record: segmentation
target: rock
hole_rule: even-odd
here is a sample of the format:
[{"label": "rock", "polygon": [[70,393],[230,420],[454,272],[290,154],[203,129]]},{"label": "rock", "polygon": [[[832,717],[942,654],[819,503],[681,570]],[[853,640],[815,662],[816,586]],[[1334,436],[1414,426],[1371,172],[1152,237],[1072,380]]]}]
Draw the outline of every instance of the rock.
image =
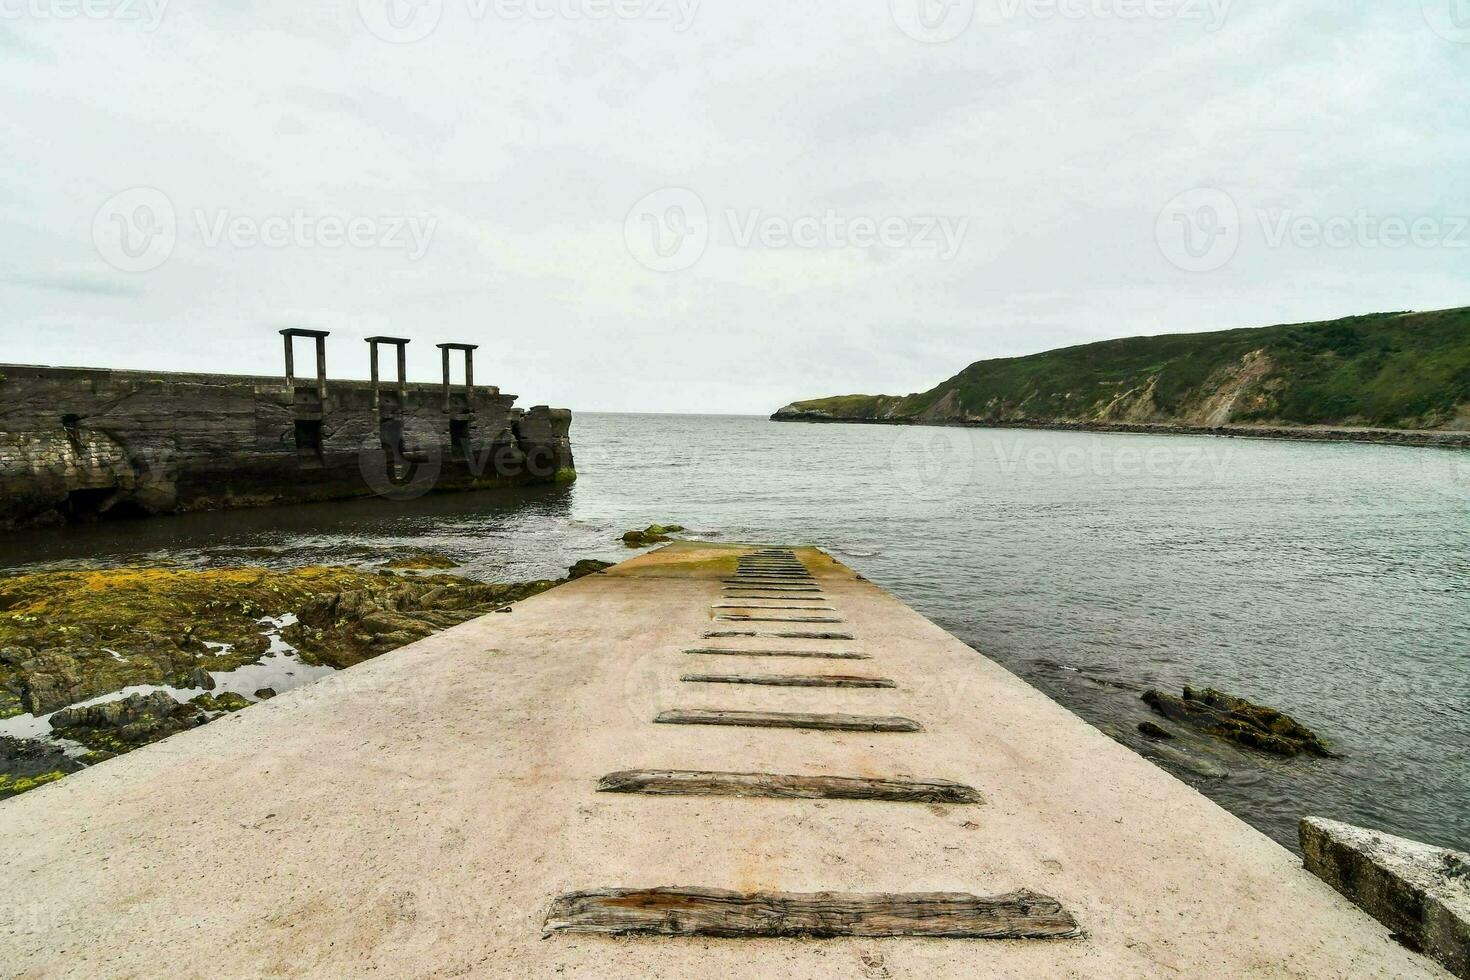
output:
[{"label": "rock", "polygon": [[83,768],[82,764],[66,755],[65,751],[59,746],[37,740],[0,736],[0,798],[12,796],[60,778]]},{"label": "rock", "polygon": [[[205,708],[193,702],[180,704],[160,690],[147,695],[135,694],[123,699],[77,708],[65,709],[52,716],[50,723],[54,732],[92,748],[113,752],[126,751],[202,724],[209,720]],[[198,696],[195,701],[211,697],[207,694]]]},{"label": "rock", "polygon": [[149,721],[169,717],[180,704],[164,692],[154,692],[146,695],[135,694],[125,698],[83,707],[65,709],[57,712],[50,718],[50,725],[55,730],[78,727],[121,727],[141,721]]},{"label": "rock", "polygon": [[1150,721],[1145,721],[1138,724],[1137,728],[1140,733],[1152,739],[1165,740],[1174,738],[1173,734],[1166,729]]},{"label": "rock", "polygon": [[1437,960],[1456,976],[1470,979],[1470,855],[1335,821],[1309,816],[1298,825],[1307,868],[1390,929],[1399,940]]},{"label": "rock", "polygon": [[1142,700],[1164,717],[1247,747],[1284,756],[1294,756],[1303,753],[1318,757],[1334,757],[1326,743],[1308,728],[1279,710],[1261,706],[1210,688],[1200,689],[1185,686],[1183,699],[1151,689],[1142,695]]},{"label": "rock", "polygon": [[253,702],[239,694],[232,692],[226,692],[215,696],[215,700],[223,710],[231,712],[237,711],[250,706]]},{"label": "rock", "polygon": [[614,563],[591,559],[582,559],[569,568],[569,579],[575,580],[585,576],[598,573],[607,568],[613,567]]},{"label": "rock", "polygon": [[1230,777],[1230,769],[1211,759],[1199,757],[1168,745],[1155,743],[1145,747],[1139,751],[1144,757],[1161,764],[1165,767],[1208,779],[1224,779]]},{"label": "rock", "polygon": [[259,688],[254,692],[254,696],[259,700],[267,700],[276,696],[277,692],[272,688]]},{"label": "rock", "polygon": [[33,651],[28,648],[15,646],[0,648],[0,665],[13,667],[18,666],[34,656]]},{"label": "rock", "polygon": [[685,529],[680,525],[663,525],[654,523],[649,525],[645,530],[631,530],[624,533],[621,538],[627,547],[644,547],[672,540],[669,535],[675,533],[681,532]]},{"label": "rock", "polygon": [[212,713],[217,713],[223,710],[213,695],[206,693],[191,698],[188,703],[197,707],[204,711]]},{"label": "rock", "polygon": [[185,687],[212,690],[216,687],[214,679],[204,667],[196,667],[187,675]]}]

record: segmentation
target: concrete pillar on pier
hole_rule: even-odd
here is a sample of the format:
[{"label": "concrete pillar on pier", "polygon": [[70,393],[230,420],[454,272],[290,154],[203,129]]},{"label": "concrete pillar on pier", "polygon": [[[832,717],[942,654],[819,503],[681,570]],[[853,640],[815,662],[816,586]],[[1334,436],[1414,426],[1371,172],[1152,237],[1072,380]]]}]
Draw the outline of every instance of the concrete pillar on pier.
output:
[{"label": "concrete pillar on pier", "polygon": [[441,350],[444,412],[452,412],[451,395],[450,364],[450,350],[463,351],[465,360],[465,386],[468,391],[474,387],[473,372],[473,351],[477,349],[478,345],[454,343],[443,343],[437,345]]},{"label": "concrete pillar on pier", "polygon": [[325,404],[326,396],[326,373],[325,340],[330,332],[296,328],[287,328],[279,331],[284,338],[285,352],[286,384],[287,390],[293,392],[295,387],[294,340],[299,337],[313,338],[315,342],[317,385],[317,392],[320,400]]},{"label": "concrete pillar on pier", "polygon": [[379,344],[390,344],[396,348],[397,383],[396,388],[399,398],[399,405],[403,406],[406,396],[406,347],[410,339],[382,336],[365,338],[370,347],[370,366],[372,393],[372,402],[374,410],[378,410],[380,399]]}]

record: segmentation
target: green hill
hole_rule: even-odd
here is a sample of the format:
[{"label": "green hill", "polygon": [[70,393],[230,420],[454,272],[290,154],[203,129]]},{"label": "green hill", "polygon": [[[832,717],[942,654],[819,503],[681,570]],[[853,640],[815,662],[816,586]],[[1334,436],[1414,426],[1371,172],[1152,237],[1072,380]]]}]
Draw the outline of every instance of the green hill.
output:
[{"label": "green hill", "polygon": [[795,402],[771,416],[778,420],[1110,426],[1135,424],[1216,428],[1242,426],[1316,426],[1470,430],[1470,307],[1436,312],[1374,314],[1324,322],[1111,340],[1020,357],[978,361],[930,391],[904,396],[852,395]]}]

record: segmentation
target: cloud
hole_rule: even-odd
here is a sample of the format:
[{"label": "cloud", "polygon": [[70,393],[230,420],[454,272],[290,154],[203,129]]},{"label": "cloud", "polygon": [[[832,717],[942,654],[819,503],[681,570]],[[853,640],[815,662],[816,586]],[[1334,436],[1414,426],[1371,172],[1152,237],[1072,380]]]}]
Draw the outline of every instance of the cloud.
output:
[{"label": "cloud", "polygon": [[[1316,219],[1365,211],[1447,219],[1470,212],[1461,175],[1470,156],[1467,49],[1430,31],[1417,5],[1234,2],[1218,31],[1180,19],[1072,19],[982,16],[950,43],[922,44],[898,30],[886,1],[829,7],[764,1],[699,5],[687,30],[653,19],[497,17],[495,5],[445,0],[440,25],[417,43],[388,43],[365,29],[355,2],[172,3],[154,32],[119,22],[19,20],[0,23],[0,58],[0,267],[5,269],[0,339],[8,359],[143,368],[276,373],[279,323],[331,328],[329,363],[345,376],[365,373],[367,334],[409,335],[411,374],[437,378],[436,341],[482,343],[481,377],[525,398],[579,409],[767,412],[796,397],[857,390],[903,392],[928,388],[974,360],[1121,335],[1253,325],[1384,309],[1447,307],[1470,302],[1470,268],[1461,249],[1271,248],[1253,225],[1259,211],[1283,208]],[[950,260],[915,248],[741,244],[730,231],[749,221],[967,219],[961,250]],[[1196,274],[1172,266],[1155,237],[1160,208],[1197,186],[1228,192],[1247,224],[1238,253],[1225,268]],[[383,247],[211,243],[200,230],[238,219],[255,228],[299,220],[433,221],[423,257]],[[99,208],[134,187],[165,195],[177,233],[163,264],[148,272],[117,272],[95,239]],[[646,268],[624,238],[628,231],[709,235],[697,263],[672,273]],[[680,215],[629,216],[634,204],[665,187],[691,190],[705,209],[703,231],[680,226]]]}]

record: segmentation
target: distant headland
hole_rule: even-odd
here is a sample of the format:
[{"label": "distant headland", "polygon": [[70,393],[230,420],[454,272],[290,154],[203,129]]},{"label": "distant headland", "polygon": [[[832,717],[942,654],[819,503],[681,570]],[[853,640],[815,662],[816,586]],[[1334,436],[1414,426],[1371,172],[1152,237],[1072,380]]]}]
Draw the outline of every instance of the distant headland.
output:
[{"label": "distant headland", "polygon": [[775,421],[837,422],[1061,428],[1109,431],[1155,431],[1441,445],[1470,445],[1470,307],[1423,313],[1380,313],[1321,322],[1111,340],[1024,356],[978,361],[933,389],[905,396],[848,395],[793,402],[770,416]]}]

